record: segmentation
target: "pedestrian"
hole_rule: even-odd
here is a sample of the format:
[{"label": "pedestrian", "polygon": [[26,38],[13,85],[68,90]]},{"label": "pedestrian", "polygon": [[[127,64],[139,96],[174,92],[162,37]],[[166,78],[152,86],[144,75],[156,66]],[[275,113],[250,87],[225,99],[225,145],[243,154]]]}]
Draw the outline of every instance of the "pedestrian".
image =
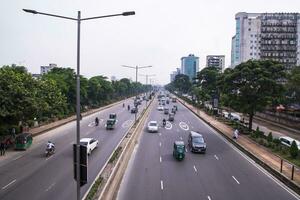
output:
[{"label": "pedestrian", "polygon": [[235,129],[233,134],[233,138],[236,139],[238,139],[238,135],[239,133],[238,129]]},{"label": "pedestrian", "polygon": [[0,146],[0,154],[1,156],[5,154],[5,146],[3,141],[1,141]]}]

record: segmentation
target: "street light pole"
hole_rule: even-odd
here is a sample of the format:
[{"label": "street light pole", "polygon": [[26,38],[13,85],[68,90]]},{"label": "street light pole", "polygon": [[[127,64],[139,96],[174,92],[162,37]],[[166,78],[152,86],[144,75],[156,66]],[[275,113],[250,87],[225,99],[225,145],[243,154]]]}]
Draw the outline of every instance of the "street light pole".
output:
[{"label": "street light pole", "polygon": [[77,117],[76,122],[76,150],[76,157],[77,163],[76,167],[77,187],[77,200],[80,200],[80,156],[80,113],[80,31],[81,17],[81,13],[82,12],[78,11],[77,26],[77,71],[76,82],[77,87],[76,92],[76,111]]},{"label": "street light pole", "polygon": [[135,15],[134,11],[125,12],[118,14],[100,16],[87,18],[81,18],[81,13],[79,10],[77,18],[67,17],[59,15],[51,14],[47,13],[39,12],[35,10],[28,9],[24,9],[22,10],[28,13],[44,15],[54,17],[77,21],[77,63],[76,84],[76,135],[76,155],[77,163],[76,167],[77,195],[77,200],[80,200],[80,147],[80,118],[81,120],[80,111],[80,29],[81,21],[95,19],[112,17],[119,16],[126,16]]},{"label": "street light pole", "polygon": [[[122,65],[122,67],[131,68],[136,70],[136,81],[135,81],[137,85],[138,70],[139,69],[145,68],[149,68],[153,66],[149,66],[137,67],[139,66],[134,67],[130,66]],[[137,118],[137,112],[135,112],[135,122]],[[137,99],[137,90],[136,92],[135,99]],[[137,110],[137,105],[135,105],[135,106]]]}]

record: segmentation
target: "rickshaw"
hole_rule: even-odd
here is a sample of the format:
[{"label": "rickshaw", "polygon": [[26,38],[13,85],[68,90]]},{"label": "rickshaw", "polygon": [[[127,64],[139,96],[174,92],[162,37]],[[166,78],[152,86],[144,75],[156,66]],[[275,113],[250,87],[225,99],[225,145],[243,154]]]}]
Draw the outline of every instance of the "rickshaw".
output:
[{"label": "rickshaw", "polygon": [[25,150],[31,146],[33,139],[33,138],[31,133],[22,133],[18,135],[17,134],[15,141],[15,149],[18,150]]},{"label": "rickshaw", "polygon": [[169,108],[165,107],[164,110],[164,114],[167,114],[165,115],[169,114]]},{"label": "rickshaw", "polygon": [[106,123],[106,129],[109,130],[110,128],[110,130],[114,129],[115,125],[115,120],[113,119],[108,119]]},{"label": "rickshaw", "polygon": [[175,141],[173,147],[173,157],[179,161],[182,161],[184,159],[185,155],[185,145],[183,141]]},{"label": "rickshaw", "polygon": [[109,119],[111,119],[115,121],[116,121],[117,117],[116,113],[112,113],[109,115]]}]

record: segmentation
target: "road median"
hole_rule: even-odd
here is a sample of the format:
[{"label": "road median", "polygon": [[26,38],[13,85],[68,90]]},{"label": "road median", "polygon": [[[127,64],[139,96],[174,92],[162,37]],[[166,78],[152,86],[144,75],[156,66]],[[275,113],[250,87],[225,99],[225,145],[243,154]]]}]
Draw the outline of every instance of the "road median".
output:
[{"label": "road median", "polygon": [[140,135],[141,135],[143,126],[149,114],[149,111],[152,107],[153,98],[147,108],[143,110],[141,114],[138,118],[136,122],[131,126],[127,132],[120,141],[108,159],[103,167],[100,171],[94,182],[91,186],[88,191],[83,198],[84,200],[99,199],[115,199],[117,195],[117,192],[126,169],[134,148],[139,139]]}]

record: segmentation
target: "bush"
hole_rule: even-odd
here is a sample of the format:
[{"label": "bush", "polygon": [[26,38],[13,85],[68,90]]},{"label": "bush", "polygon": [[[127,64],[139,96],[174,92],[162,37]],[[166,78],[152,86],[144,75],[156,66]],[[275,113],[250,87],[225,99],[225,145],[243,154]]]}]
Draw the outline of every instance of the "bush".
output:
[{"label": "bush", "polygon": [[281,142],[278,138],[274,138],[273,141],[273,143],[277,146],[278,146],[282,143]]},{"label": "bush", "polygon": [[270,132],[267,137],[267,141],[270,142],[274,141],[273,140],[272,132]]},{"label": "bush", "polygon": [[298,155],[298,149],[297,145],[295,141],[293,141],[291,146],[290,149],[289,148],[291,158],[295,159]]}]

